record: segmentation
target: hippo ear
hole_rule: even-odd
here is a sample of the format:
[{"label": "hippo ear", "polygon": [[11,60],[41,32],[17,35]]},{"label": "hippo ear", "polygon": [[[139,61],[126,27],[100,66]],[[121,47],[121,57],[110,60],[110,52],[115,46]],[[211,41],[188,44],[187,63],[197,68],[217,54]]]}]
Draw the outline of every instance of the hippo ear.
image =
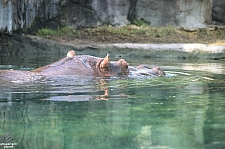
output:
[{"label": "hippo ear", "polygon": [[128,69],[129,63],[127,63],[124,59],[120,59],[119,61],[121,64],[122,69]]},{"label": "hippo ear", "polygon": [[100,66],[100,68],[105,68],[109,67],[110,62],[109,58],[109,54],[108,53],[106,57],[105,57],[103,61],[101,61]]},{"label": "hippo ear", "polygon": [[77,54],[74,53],[76,52],[72,50],[67,53],[67,57],[73,57]]}]

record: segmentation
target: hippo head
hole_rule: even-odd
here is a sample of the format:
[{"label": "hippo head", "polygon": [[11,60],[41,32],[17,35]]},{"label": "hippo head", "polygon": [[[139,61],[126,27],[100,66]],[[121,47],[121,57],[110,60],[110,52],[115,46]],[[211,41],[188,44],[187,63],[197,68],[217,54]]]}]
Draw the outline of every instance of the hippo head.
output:
[{"label": "hippo head", "polygon": [[110,76],[123,75],[127,75],[129,74],[129,70],[128,68],[129,64],[123,59],[121,59],[117,61],[113,61],[111,62],[109,58],[109,54],[107,54],[107,56],[103,59],[99,60],[96,65],[96,69],[97,69],[100,75],[105,76]]},{"label": "hippo head", "polygon": [[137,75],[151,76],[155,77],[156,76],[164,76],[167,74],[158,66],[153,67],[155,68],[150,69],[147,65],[143,64],[140,65],[135,68],[137,69],[133,69],[133,72]]}]

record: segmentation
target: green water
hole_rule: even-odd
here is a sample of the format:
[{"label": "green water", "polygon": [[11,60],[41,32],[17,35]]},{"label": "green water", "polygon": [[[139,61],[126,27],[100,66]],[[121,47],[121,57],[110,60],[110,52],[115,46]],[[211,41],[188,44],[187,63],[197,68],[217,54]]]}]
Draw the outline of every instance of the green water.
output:
[{"label": "green water", "polygon": [[[168,73],[167,77],[159,78],[92,78],[87,80],[77,79],[65,79],[52,80],[48,82],[41,82],[18,84],[1,84],[0,89],[0,148],[5,148],[1,143],[5,142],[4,135],[11,134],[13,138],[9,141],[16,144],[12,148],[33,149],[101,149],[146,149],[155,148],[159,149],[163,148],[167,149],[171,148],[180,149],[198,148],[203,149],[225,149],[225,65],[224,61],[163,60],[159,59],[147,59],[135,60],[132,58],[125,58],[132,65],[136,65],[142,63],[153,65],[158,64]],[[6,62],[1,64],[1,69],[31,69],[43,65],[43,61],[39,63],[35,59],[28,62],[30,63],[16,62]],[[46,61],[46,65],[51,62]]]}]

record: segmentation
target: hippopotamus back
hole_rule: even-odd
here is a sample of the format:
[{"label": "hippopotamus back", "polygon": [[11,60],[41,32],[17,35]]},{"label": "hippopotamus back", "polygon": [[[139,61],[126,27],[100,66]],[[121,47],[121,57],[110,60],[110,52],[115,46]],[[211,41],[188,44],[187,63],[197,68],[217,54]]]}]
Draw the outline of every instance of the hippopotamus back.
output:
[{"label": "hippopotamus back", "polygon": [[109,55],[107,55],[104,59],[102,58],[92,56],[88,55],[81,55],[77,56],[70,56],[48,65],[39,68],[31,71],[40,75],[50,76],[67,75],[80,75],[105,76],[115,76],[115,75],[128,73],[128,63],[126,62],[122,59],[119,60],[114,62],[110,62],[109,59]]},{"label": "hippopotamus back", "polygon": [[62,59],[58,61],[53,63],[36,69],[32,71],[41,75],[49,76],[66,75],[93,75],[94,73],[95,66],[98,60],[100,60],[100,58],[98,58],[91,56],[85,55],[81,55],[83,56],[67,57]]},{"label": "hippopotamus back", "polygon": [[23,82],[28,82],[37,80],[42,78],[42,76],[40,76],[35,73],[29,71],[15,70],[1,70],[0,73],[0,80],[1,84],[3,82],[18,82],[16,83]]},{"label": "hippopotamus back", "polygon": [[109,59],[109,55],[107,54],[106,58],[101,58],[88,55],[80,55],[76,56],[74,52],[69,51],[70,53],[66,55],[68,56],[64,58],[63,58],[58,61],[53,63],[36,69],[32,71],[9,70],[6,70],[0,71],[0,79],[4,80],[15,81],[21,80],[22,81],[30,81],[39,79],[44,77],[48,77],[69,76],[67,75],[74,76],[79,76],[79,78],[83,76],[111,76],[124,75],[133,74],[137,76],[143,75],[146,76],[164,76],[165,74],[166,73],[157,66],[151,69],[149,68],[145,65],[140,65],[137,67],[128,67],[129,65],[125,60],[121,59],[117,61],[112,61],[112,63]]}]

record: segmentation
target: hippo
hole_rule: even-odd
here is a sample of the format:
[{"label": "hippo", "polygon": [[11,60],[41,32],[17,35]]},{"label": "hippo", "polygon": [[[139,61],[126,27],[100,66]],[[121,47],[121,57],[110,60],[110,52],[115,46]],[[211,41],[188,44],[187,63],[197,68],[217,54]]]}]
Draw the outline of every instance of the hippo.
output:
[{"label": "hippo", "polygon": [[161,70],[159,66],[157,66],[151,69],[146,65],[140,65],[136,67],[130,67],[128,63],[123,59],[121,59],[117,61],[110,61],[109,54],[107,54],[105,58],[96,57],[88,55],[76,55],[74,51],[70,51],[67,53],[67,57],[63,58],[58,61],[48,65],[35,69],[31,71],[13,70],[1,70],[0,73],[0,78],[1,80],[12,81],[29,81],[38,80],[42,79],[46,77],[71,76],[81,76],[79,77],[88,76],[101,76],[108,77],[112,76],[125,75],[127,76],[131,74],[138,75],[157,77],[158,76],[165,76],[165,71]]},{"label": "hippo", "polygon": [[155,66],[155,67],[151,69],[145,64],[142,64],[136,67],[129,67],[130,74],[132,74],[138,76],[149,76],[153,77],[164,76],[167,74],[158,66]]}]

